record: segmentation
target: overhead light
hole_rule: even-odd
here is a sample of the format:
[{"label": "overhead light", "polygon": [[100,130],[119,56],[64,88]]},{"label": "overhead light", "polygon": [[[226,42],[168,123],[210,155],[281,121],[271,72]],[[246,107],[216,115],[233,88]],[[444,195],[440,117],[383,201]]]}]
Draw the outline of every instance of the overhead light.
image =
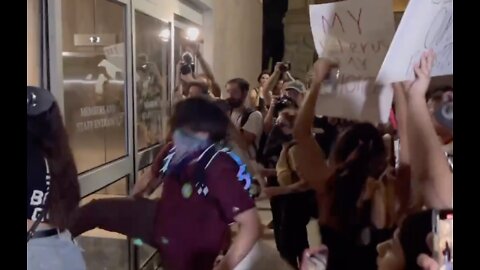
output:
[{"label": "overhead light", "polygon": [[160,40],[164,42],[168,42],[170,40],[170,36],[171,34],[170,29],[166,28],[161,30],[158,36],[159,36]]},{"label": "overhead light", "polygon": [[186,39],[192,41],[196,41],[198,38],[200,33],[198,28],[194,27],[190,27],[186,29]]}]

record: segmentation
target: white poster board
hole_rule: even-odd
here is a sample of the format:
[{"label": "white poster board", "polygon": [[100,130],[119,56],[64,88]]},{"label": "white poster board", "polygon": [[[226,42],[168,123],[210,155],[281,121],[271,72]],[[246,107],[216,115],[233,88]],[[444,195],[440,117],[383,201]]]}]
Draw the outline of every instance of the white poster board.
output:
[{"label": "white poster board", "polygon": [[339,63],[340,74],[337,87],[332,93],[321,92],[316,107],[316,114],[378,123],[388,121],[393,95],[391,88],[382,86],[382,82],[375,81],[395,31],[392,0],[349,0],[345,1],[310,6],[310,22],[316,50],[319,56],[333,59]]},{"label": "white poster board", "polygon": [[378,76],[379,80],[390,82],[396,82],[414,79],[413,66],[418,63],[423,52],[429,49],[433,49],[437,57],[432,70],[432,76],[440,76],[453,74],[453,0],[410,0],[406,10],[403,16]]},{"label": "white poster board", "polygon": [[105,67],[106,70],[111,79],[116,79],[116,73],[121,73],[120,76],[124,78],[125,70],[125,44],[124,42],[104,47],[103,50],[107,60],[102,61],[99,65]]}]

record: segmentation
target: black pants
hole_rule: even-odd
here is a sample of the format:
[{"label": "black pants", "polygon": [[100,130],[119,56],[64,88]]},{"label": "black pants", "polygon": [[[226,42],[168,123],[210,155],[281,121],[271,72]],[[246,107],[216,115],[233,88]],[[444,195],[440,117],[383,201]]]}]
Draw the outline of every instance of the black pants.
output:
[{"label": "black pants", "polygon": [[281,231],[282,218],[283,206],[283,196],[276,196],[272,198],[271,197],[270,203],[272,215],[272,220],[274,237],[276,246],[278,251],[280,252],[281,246],[281,237],[280,239]]},{"label": "black pants", "polygon": [[266,28],[264,29],[263,38],[263,50],[262,65],[262,69],[264,70],[268,69],[270,59],[272,59],[271,72],[273,72],[276,63],[282,61],[284,54],[285,43],[284,32],[283,26],[281,27],[272,29]]},{"label": "black pants", "polygon": [[157,201],[141,198],[133,198],[128,197],[124,198],[118,198],[94,200],[78,209],[75,214],[76,220],[70,228],[73,238],[87,231],[97,228],[97,227],[108,231],[120,233],[133,238],[138,238],[142,240],[153,247],[156,246],[154,239],[155,209],[156,211]]},{"label": "black pants", "polygon": [[306,227],[312,216],[312,202],[311,198],[312,194],[311,192],[304,192],[300,193],[295,193],[282,196],[282,211],[281,222],[279,230],[279,251],[281,256],[296,269],[298,269],[302,256],[304,250],[309,247],[307,228]]},{"label": "black pants", "polygon": [[[272,220],[274,235],[275,243],[278,251],[280,252],[280,228],[282,220],[283,205],[283,199],[281,199],[285,196],[275,196],[270,199],[270,204],[272,215]],[[267,180],[267,186],[270,187],[275,186],[279,186],[279,184],[276,177],[268,177]]]}]

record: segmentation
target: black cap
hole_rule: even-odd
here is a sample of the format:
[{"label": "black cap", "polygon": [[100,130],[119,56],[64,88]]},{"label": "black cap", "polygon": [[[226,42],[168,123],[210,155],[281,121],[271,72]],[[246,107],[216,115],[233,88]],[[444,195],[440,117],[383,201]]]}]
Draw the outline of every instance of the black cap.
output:
[{"label": "black cap", "polygon": [[27,86],[27,116],[36,116],[41,114],[49,110],[52,106],[55,101],[55,99],[51,93],[47,90],[39,87]]}]

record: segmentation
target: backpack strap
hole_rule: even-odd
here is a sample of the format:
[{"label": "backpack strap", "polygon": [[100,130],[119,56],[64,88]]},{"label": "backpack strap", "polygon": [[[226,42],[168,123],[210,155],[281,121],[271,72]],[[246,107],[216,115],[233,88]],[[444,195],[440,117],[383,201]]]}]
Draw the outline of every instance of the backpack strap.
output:
[{"label": "backpack strap", "polygon": [[244,185],[244,190],[250,190],[253,181],[252,180],[252,175],[248,172],[246,164],[242,161],[240,157],[230,149],[228,148],[223,148],[221,151],[229,155],[235,162],[238,166],[239,167],[239,171],[237,173],[237,180],[241,182],[245,182]]},{"label": "backpack strap", "polygon": [[[241,117],[240,124],[240,128],[242,129],[248,120],[251,114],[255,112],[257,110],[249,109],[245,109]],[[255,141],[251,146],[253,147],[255,154],[257,154],[258,153],[260,148],[256,145]],[[249,150],[248,153],[250,154]]]},{"label": "backpack strap", "polygon": [[245,109],[241,117],[240,126],[242,129],[244,125],[245,125],[249,118],[252,113],[256,111],[251,109]]},{"label": "backpack strap", "polygon": [[211,162],[217,154],[218,152],[216,148],[217,147],[210,147],[201,155],[197,158],[195,168],[194,175],[195,179],[195,188],[197,188],[197,193],[206,197],[208,193],[208,188],[206,184],[206,169]]},{"label": "backpack strap", "polygon": [[249,172],[248,172],[246,164],[241,160],[241,158],[230,149],[225,147],[219,150],[212,150],[205,153],[197,162],[197,167],[196,171],[197,181],[198,185],[202,185],[205,186],[205,179],[206,171],[215,158],[219,153],[225,153],[235,162],[238,167],[237,178],[238,181],[243,182],[243,188],[248,192],[250,196],[254,196],[256,194],[252,194],[253,178]]},{"label": "backpack strap", "polygon": [[[237,176],[238,181],[245,181],[244,190],[249,191],[252,185],[252,180],[251,176],[246,169],[246,165],[243,163],[239,157],[227,148],[219,150],[215,147],[211,147],[204,152],[196,161],[195,174],[195,187],[198,194],[204,197],[217,207],[218,207],[218,202],[214,200],[209,196],[207,196],[209,191],[206,182],[206,171],[215,158],[219,153],[225,153],[229,155],[235,162],[239,166],[239,170]],[[219,211],[222,216],[222,219],[227,222],[227,218],[223,215],[222,211]],[[251,196],[253,194],[248,194]]]},{"label": "backpack strap", "polygon": [[175,154],[175,147],[172,147],[169,151],[165,158],[163,159],[162,166],[159,172],[160,173],[160,177],[163,177],[167,172],[169,166],[173,157]]},{"label": "backpack strap", "polygon": [[[237,173],[237,178],[239,182],[244,182],[244,189],[249,190],[252,185],[252,176],[247,170],[246,164],[242,161],[240,157],[227,147],[220,149],[220,150],[213,144],[202,153],[196,160],[197,164],[195,170],[196,181],[198,185],[205,185],[205,172],[217,155],[222,152],[228,154],[231,159],[238,165],[239,169]],[[164,177],[168,172],[169,174],[171,170],[170,165],[172,159],[175,154],[175,147],[172,147],[166,156],[163,160],[163,164],[160,170],[160,177]]]}]

